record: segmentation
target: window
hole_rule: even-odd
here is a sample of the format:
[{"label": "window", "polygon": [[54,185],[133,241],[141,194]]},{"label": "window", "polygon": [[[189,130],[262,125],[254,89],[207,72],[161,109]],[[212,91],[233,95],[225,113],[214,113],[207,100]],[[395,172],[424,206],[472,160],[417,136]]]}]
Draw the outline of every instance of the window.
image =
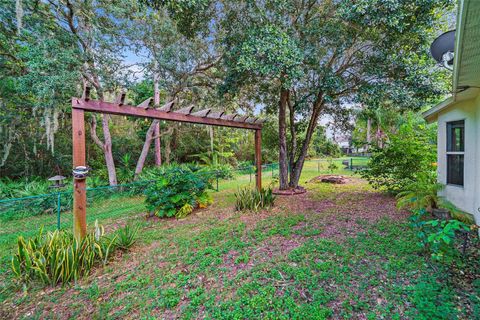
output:
[{"label": "window", "polygon": [[464,120],[459,121],[447,122],[447,127],[447,184],[450,184],[463,186],[464,182],[464,124]]}]

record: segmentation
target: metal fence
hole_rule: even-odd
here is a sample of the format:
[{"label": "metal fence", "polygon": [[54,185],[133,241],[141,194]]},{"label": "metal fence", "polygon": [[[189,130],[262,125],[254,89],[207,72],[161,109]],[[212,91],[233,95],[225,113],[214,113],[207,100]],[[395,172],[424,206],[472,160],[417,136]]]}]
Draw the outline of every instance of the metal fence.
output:
[{"label": "metal fence", "polygon": [[[42,226],[44,230],[67,229],[72,228],[72,219],[73,194],[71,188],[50,193],[19,198],[5,199],[0,200],[0,242],[9,241],[14,241],[18,235],[31,236]],[[97,219],[102,225],[113,221],[118,222],[123,219],[128,219],[146,213],[143,194],[146,187],[155,181],[149,180],[114,186],[107,186],[87,188],[87,224],[93,223]],[[350,158],[310,160],[305,162],[302,177],[309,178],[324,173],[343,173],[360,169],[366,165],[366,159]],[[220,172],[212,172],[213,180],[213,189],[217,192],[249,185],[254,186],[256,168],[251,165],[233,170],[233,176],[225,178]],[[278,178],[278,163],[262,165],[262,176],[265,186]]]}]

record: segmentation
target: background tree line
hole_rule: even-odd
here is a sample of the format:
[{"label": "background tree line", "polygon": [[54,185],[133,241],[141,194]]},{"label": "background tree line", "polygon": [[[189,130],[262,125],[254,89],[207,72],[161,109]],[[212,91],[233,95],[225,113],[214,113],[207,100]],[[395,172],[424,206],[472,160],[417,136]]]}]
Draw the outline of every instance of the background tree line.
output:
[{"label": "background tree line", "polygon": [[[153,95],[157,105],[173,102],[176,109],[193,104],[199,109],[206,107],[251,115],[260,113],[267,120],[263,132],[263,156],[266,161],[280,162],[280,188],[297,187],[304,160],[310,155],[335,154],[338,150],[328,144],[324,130],[319,130],[319,120],[327,114],[332,119],[331,124],[336,130],[353,132],[353,140],[358,141],[362,126],[369,130],[366,143],[386,130],[394,130],[386,113],[400,114],[409,110],[418,110],[437,99],[445,89],[444,72],[432,71],[433,63],[428,56],[428,48],[443,13],[451,9],[452,4],[449,0],[385,1],[368,0],[346,1],[215,1],[211,0],[179,1],[129,1],[1,0],[0,19],[0,135],[1,139],[0,170],[2,177],[50,176],[56,173],[68,174],[71,168],[70,97],[81,95],[85,86],[93,86],[95,99],[113,100],[120,91],[128,91],[127,100],[134,105]],[[93,115],[88,118],[88,163],[110,184],[131,180],[140,173],[145,165],[159,165],[163,162],[207,161],[233,164],[253,160],[253,138],[248,132],[224,128],[213,128],[104,115]],[[130,63],[131,56],[142,57]]]}]

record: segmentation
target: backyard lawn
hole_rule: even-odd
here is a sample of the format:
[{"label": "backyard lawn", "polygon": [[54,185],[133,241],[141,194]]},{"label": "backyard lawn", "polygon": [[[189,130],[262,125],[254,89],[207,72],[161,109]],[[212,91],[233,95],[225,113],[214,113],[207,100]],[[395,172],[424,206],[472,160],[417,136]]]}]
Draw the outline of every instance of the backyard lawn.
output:
[{"label": "backyard lawn", "polygon": [[[301,319],[345,318],[364,319],[411,319],[473,319],[480,314],[480,281],[460,281],[439,266],[433,267],[417,245],[415,234],[408,224],[408,213],[396,210],[395,199],[372,190],[367,183],[353,175],[345,186],[307,182],[316,175],[315,170],[306,170],[301,181],[309,191],[302,195],[278,198],[274,208],[260,213],[234,213],[234,193],[238,184],[249,184],[249,176],[219,184],[220,191],[213,193],[216,202],[211,207],[197,211],[185,219],[145,219],[144,212],[128,215],[105,215],[100,222],[107,226],[116,226],[130,221],[140,226],[137,244],[127,253],[117,255],[106,267],[97,269],[91,275],[71,286],[42,289],[36,286],[25,288],[14,284],[7,263],[15,240],[9,236],[7,244],[2,225],[2,261],[0,318],[131,318],[152,318]],[[266,184],[272,177],[265,173]]]}]

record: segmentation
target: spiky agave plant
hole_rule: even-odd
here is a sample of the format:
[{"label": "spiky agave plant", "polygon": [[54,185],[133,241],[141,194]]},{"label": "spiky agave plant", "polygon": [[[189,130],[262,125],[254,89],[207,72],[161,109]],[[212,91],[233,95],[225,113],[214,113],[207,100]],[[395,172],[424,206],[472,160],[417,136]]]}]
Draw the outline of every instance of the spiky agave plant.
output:
[{"label": "spiky agave plant", "polygon": [[127,250],[128,249],[135,244],[136,240],[136,236],[138,232],[139,228],[135,226],[132,226],[127,224],[122,228],[118,229],[116,232],[116,245],[119,249],[123,250]]}]

